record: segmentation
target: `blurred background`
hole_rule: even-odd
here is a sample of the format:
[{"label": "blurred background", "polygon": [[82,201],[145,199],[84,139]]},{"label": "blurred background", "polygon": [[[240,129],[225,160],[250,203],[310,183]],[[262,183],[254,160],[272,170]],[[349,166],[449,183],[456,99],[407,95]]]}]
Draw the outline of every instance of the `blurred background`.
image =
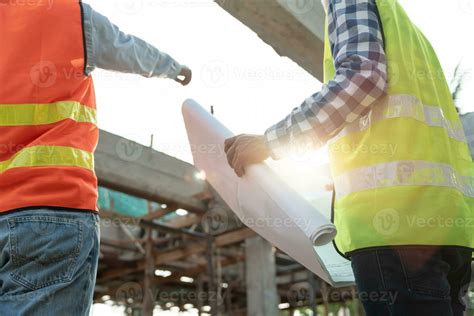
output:
[{"label": "blurred background", "polygon": [[[143,38],[193,70],[194,79],[190,86],[184,88],[169,80],[150,79],[98,70],[94,71],[99,111],[99,122],[104,142],[98,150],[98,174],[101,179],[100,204],[102,211],[102,241],[101,258],[93,314],[98,315],[245,315],[249,312],[249,293],[265,301],[266,289],[256,289],[254,283],[273,275],[277,296],[267,297],[269,304],[275,304],[282,315],[364,315],[353,288],[332,289],[285,254],[257,237],[239,222],[206,184],[205,176],[191,166],[192,158],[180,110],[183,101],[191,97],[215,112],[215,116],[236,133],[261,133],[282,119],[309,96],[320,89],[321,52],[310,48],[320,47],[324,14],[318,0],[86,0],[93,8],[108,17],[124,31]],[[474,30],[474,3],[470,0],[454,0],[449,2],[440,0],[400,0],[405,9],[434,45],[452,89],[457,105],[462,113],[474,112],[474,83],[472,76],[474,45],[467,35]],[[328,180],[325,150],[313,154],[307,162],[315,166],[308,178],[314,177],[319,191]],[[267,254],[260,266],[249,271],[248,255],[253,252]],[[138,177],[148,173],[150,185],[144,189],[133,185]],[[468,297],[467,302],[470,307],[474,306]]]}]

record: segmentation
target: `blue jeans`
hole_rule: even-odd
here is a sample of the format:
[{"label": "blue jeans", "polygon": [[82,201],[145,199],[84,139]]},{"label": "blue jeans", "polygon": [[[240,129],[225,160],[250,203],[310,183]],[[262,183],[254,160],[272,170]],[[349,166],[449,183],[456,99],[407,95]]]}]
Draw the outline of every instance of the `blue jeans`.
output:
[{"label": "blue jeans", "polygon": [[89,315],[92,302],[98,263],[99,245],[99,217],[91,212],[80,211],[54,210],[40,209],[19,211],[0,215],[0,315],[11,316],[24,315],[47,316],[64,315],[78,316]]},{"label": "blue jeans", "polygon": [[360,299],[368,316],[385,316],[389,315],[412,316],[424,315],[461,316],[465,308],[463,298],[467,292],[471,277],[471,250],[459,248],[422,247],[418,248],[406,247],[399,247],[395,248],[371,250],[355,252],[351,257],[351,262],[357,285]]}]

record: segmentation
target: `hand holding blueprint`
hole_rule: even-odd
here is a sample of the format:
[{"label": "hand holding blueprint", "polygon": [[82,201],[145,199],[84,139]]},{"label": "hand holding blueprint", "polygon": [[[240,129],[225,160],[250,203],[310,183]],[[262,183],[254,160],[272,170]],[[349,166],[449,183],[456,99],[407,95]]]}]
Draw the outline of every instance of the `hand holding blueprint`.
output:
[{"label": "hand holding blueprint", "polygon": [[246,168],[246,175],[242,178],[238,178],[228,164],[223,148],[224,140],[233,136],[234,134],[193,100],[187,100],[183,105],[183,115],[196,167],[206,173],[206,177],[209,182],[243,223],[253,229],[257,233],[333,286],[343,286],[353,282],[353,277],[349,262],[338,254],[331,243],[336,234],[336,228],[330,221],[328,217],[330,206],[330,195],[320,192],[309,198],[296,191],[281,178],[265,163],[257,164]]}]

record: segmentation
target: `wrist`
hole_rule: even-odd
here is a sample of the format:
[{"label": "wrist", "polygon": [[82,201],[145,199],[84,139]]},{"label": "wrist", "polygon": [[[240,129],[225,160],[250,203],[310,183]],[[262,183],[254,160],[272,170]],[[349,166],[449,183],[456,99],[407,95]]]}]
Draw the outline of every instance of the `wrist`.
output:
[{"label": "wrist", "polygon": [[176,80],[183,70],[184,66],[174,61],[171,67],[170,71],[168,75],[169,78],[173,80]]}]

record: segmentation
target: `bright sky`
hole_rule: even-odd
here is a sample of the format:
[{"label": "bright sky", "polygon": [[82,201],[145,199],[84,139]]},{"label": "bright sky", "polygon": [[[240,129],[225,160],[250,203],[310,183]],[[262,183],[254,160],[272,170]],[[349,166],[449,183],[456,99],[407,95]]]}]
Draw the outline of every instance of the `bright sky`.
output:
[{"label": "bright sky", "polygon": [[[184,88],[170,80],[141,78],[137,76],[98,71],[94,72],[99,108],[99,121],[101,128],[148,145],[152,134],[156,135],[154,148],[187,161],[191,160],[180,110],[181,103],[187,98],[194,98],[203,105],[214,105],[217,117],[237,133],[263,133],[265,129],[283,118],[306,98],[320,89],[322,84],[289,59],[278,56],[271,47],[262,42],[255,34],[210,0],[87,0],[95,9],[107,16],[124,31],[141,37],[193,69],[194,79],[190,86]],[[462,59],[465,69],[471,70],[473,65],[474,42],[464,37],[474,29],[472,0],[453,0],[449,2],[441,0],[401,0],[408,12],[432,41],[438,53],[447,74],[451,74]],[[462,103],[464,110],[474,110],[473,99],[474,84],[471,76],[470,84],[465,88]]]},{"label": "bright sky", "polygon": [[[147,79],[136,76],[98,71],[94,72],[99,108],[99,123],[101,128],[148,145],[151,133],[155,135],[154,147],[158,150],[191,162],[191,158],[180,110],[182,102],[188,98],[194,98],[203,105],[214,105],[217,117],[236,133],[263,133],[265,129],[283,118],[306,98],[320,89],[321,83],[315,79],[290,60],[279,56],[250,30],[209,0],[85,0],[96,10],[106,15],[124,31],[141,37],[193,69],[194,80],[189,87],[182,87],[171,80]],[[474,46],[471,33],[474,29],[474,5],[472,0],[400,0],[414,20],[429,38],[437,51],[447,75],[451,76],[457,64],[462,60],[464,68],[470,75],[461,98],[461,105],[464,111],[474,111],[474,81],[472,77]],[[102,305],[99,315],[106,315]]]}]

